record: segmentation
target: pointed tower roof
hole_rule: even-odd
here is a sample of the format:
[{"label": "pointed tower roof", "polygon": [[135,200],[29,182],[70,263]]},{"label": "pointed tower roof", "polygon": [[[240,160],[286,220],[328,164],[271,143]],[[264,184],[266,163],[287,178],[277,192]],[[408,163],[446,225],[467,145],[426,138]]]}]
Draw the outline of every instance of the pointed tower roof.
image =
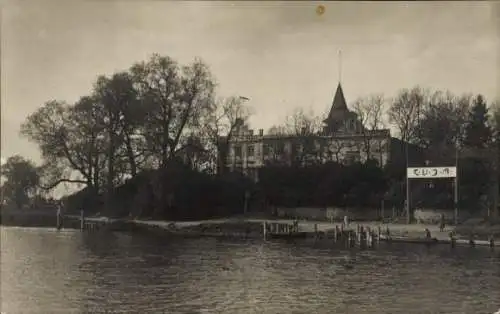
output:
[{"label": "pointed tower roof", "polygon": [[340,118],[341,119],[349,112],[343,92],[342,88],[340,83],[339,83],[334,97],[330,111],[327,118],[325,122],[329,120],[336,120]]},{"label": "pointed tower roof", "polygon": [[346,102],[342,88],[340,82],[339,82],[332,104],[332,109],[339,110],[348,110]]}]

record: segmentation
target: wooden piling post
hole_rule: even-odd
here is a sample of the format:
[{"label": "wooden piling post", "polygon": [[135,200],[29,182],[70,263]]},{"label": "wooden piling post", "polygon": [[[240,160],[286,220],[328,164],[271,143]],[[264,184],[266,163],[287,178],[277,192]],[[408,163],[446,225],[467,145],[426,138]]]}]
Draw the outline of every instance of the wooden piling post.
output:
[{"label": "wooden piling post", "polygon": [[469,239],[469,243],[471,247],[474,247],[475,246],[475,242],[474,239],[473,234],[470,234]]},{"label": "wooden piling post", "polygon": [[81,231],[83,231],[85,226],[84,213],[83,209],[82,211],[81,209],[80,216],[80,227]]},{"label": "wooden piling post", "polygon": [[451,246],[453,248],[457,247],[456,246],[456,239],[453,232],[451,231],[449,234]]},{"label": "wooden piling post", "polygon": [[314,225],[314,231],[317,237],[318,231],[318,225],[316,222]]},{"label": "wooden piling post", "polygon": [[391,233],[389,228],[387,225],[386,229],[385,234],[386,232],[386,240],[389,242],[391,242]]},{"label": "wooden piling post", "polygon": [[381,228],[379,224],[378,229],[377,242],[380,242],[381,234]]},{"label": "wooden piling post", "polygon": [[365,228],[364,239],[364,240],[366,247],[370,247],[371,240],[370,239],[370,233],[368,227],[366,230]]},{"label": "wooden piling post", "polygon": [[494,238],[492,234],[489,238],[489,244],[490,248],[494,248],[495,244],[494,242]]},{"label": "wooden piling post", "polygon": [[57,223],[56,227],[59,231],[62,227],[62,225],[63,219],[62,221],[61,205],[58,205],[57,208],[56,218],[57,220],[56,224]]},{"label": "wooden piling post", "polygon": [[266,240],[267,234],[267,224],[265,220],[263,223],[263,236],[264,240]]},{"label": "wooden piling post", "polygon": [[246,215],[248,210],[248,204],[250,196],[250,191],[246,190],[244,196],[244,215]]}]

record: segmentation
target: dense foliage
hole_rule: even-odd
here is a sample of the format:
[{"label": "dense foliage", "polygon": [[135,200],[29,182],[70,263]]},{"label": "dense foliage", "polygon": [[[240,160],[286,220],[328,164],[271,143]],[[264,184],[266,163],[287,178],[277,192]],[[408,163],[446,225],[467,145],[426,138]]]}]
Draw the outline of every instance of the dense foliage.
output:
[{"label": "dense foliage", "polygon": [[272,204],[292,207],[309,206],[316,206],[320,207],[329,206],[368,207],[378,207],[388,185],[383,171],[375,162],[361,163],[356,163],[348,166],[333,162],[316,165],[308,167],[267,166],[260,170],[260,185],[268,200]]},{"label": "dense foliage", "polygon": [[36,194],[38,185],[40,178],[37,168],[31,161],[27,160],[20,156],[17,155],[10,157],[6,160],[5,164],[1,165],[1,176],[4,181],[1,188],[2,202],[10,202],[18,208],[22,208],[30,203],[30,198]]}]

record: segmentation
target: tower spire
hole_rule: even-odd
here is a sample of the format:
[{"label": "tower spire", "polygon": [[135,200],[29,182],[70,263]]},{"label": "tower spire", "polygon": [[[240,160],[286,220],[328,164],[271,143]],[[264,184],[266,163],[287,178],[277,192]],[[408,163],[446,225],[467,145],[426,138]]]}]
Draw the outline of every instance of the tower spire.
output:
[{"label": "tower spire", "polygon": [[341,53],[342,53],[340,49],[338,51],[338,80],[339,84],[341,83],[342,67],[342,61],[341,57],[342,57]]}]

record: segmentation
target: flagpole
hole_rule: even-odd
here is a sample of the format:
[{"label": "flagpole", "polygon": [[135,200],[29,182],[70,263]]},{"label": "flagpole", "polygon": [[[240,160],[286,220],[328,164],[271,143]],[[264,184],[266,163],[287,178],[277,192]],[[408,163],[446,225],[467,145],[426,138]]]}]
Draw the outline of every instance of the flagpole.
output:
[{"label": "flagpole", "polygon": [[406,208],[407,220],[407,224],[411,224],[410,205],[410,200],[411,196],[410,189],[410,180],[408,176],[409,158],[409,154],[408,149],[409,149],[408,145],[408,141],[406,141],[405,147],[406,147],[405,151],[406,169]]},{"label": "flagpole", "polygon": [[339,48],[338,55],[338,80],[339,84],[341,82],[342,68],[342,55],[341,55],[342,53],[340,49]]},{"label": "flagpole", "polygon": [[455,226],[458,225],[458,206],[459,192],[459,188],[458,184],[459,184],[458,180],[459,170],[458,171],[459,163],[459,145],[458,140],[456,144],[455,155],[455,163],[456,171],[454,183],[454,220]]}]

